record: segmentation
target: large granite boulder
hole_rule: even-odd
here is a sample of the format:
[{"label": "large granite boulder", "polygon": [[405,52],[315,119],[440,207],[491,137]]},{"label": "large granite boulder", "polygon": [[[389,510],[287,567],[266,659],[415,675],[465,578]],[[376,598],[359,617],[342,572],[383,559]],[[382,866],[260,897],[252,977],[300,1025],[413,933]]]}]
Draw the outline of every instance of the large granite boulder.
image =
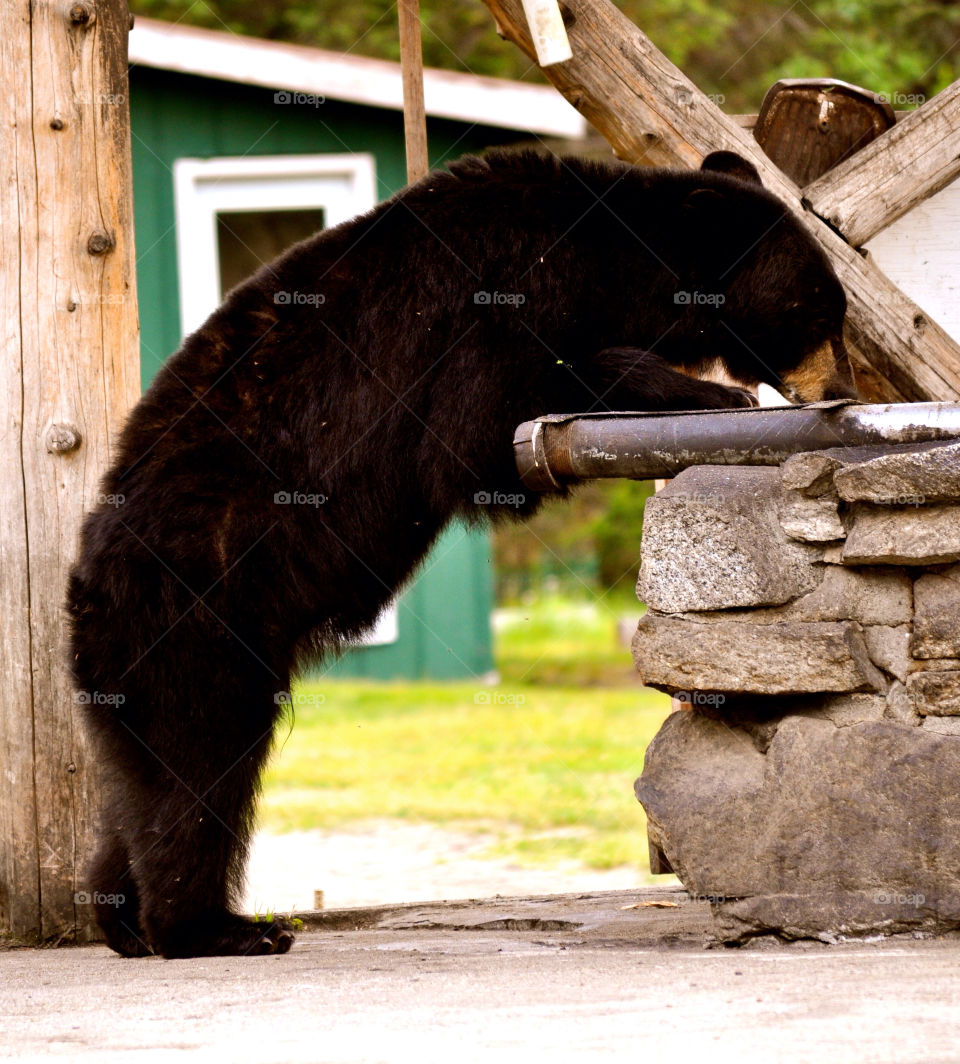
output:
[{"label": "large granite boulder", "polygon": [[845,465],[834,472],[833,484],[841,499],[851,501],[864,501],[891,506],[904,505],[915,506],[940,502],[953,502],[960,498],[960,442],[942,445],[930,445],[905,452],[900,451],[879,456],[866,461]]},{"label": "large granite boulder", "polygon": [[712,719],[693,708],[672,713],[650,746],[635,792],[646,810],[651,836],[691,894],[711,899],[722,938],[733,941],[765,933],[826,939],[874,931],[945,931],[960,927],[960,737],[875,718],[882,700],[859,697],[862,705],[837,703],[831,720],[817,704],[808,711],[794,699],[788,706],[725,705],[723,719]]},{"label": "large granite boulder", "polygon": [[814,589],[823,577],[817,548],[792,541],[781,528],[780,515],[783,498],[778,468],[693,467],[678,475],[665,489],[647,501],[644,512],[643,551],[637,595],[650,607],[666,613],[782,604]]},{"label": "large granite boulder", "polygon": [[770,694],[821,692],[886,691],[888,684],[871,661],[860,624],[849,621],[759,623],[735,622],[737,637],[731,640],[730,626],[713,621],[701,622],[695,614],[665,617],[648,613],[641,620],[633,642],[634,661],[644,684],[672,693],[694,690]]}]

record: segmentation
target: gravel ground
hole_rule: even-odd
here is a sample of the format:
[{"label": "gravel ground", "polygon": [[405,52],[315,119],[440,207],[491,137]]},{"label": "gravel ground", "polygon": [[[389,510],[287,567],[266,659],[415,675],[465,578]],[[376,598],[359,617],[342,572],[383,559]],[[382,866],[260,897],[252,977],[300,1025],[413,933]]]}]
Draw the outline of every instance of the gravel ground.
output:
[{"label": "gravel ground", "polygon": [[[316,831],[281,834],[258,833],[253,842],[244,907],[249,911],[301,911],[314,908],[314,891],[323,891],[326,909],[418,901],[632,889],[650,881],[644,869],[624,867],[607,871],[592,870],[569,860],[554,867],[525,868],[510,860],[480,857],[497,838],[497,834],[454,832],[431,825],[375,821],[333,833]],[[657,885],[675,882],[671,877],[657,877]]]}]

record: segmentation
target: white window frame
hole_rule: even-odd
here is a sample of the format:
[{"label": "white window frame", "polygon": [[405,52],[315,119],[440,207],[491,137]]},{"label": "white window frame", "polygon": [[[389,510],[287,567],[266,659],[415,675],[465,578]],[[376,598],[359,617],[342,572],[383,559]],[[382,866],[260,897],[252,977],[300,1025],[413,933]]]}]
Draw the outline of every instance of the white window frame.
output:
[{"label": "white window frame", "polygon": [[184,337],[200,326],[221,301],[217,227],[218,212],[323,208],[327,229],[375,207],[377,200],[375,162],[371,153],[233,157],[221,157],[206,159],[181,158],[174,162],[175,205],[181,328]]},{"label": "white window frame", "polygon": [[398,638],[398,611],[396,600],[391,600],[383,609],[372,626],[368,629],[356,640],[354,645],[360,647],[391,644],[396,642]]},{"label": "white window frame", "polygon": [[[377,203],[375,159],[368,153],[242,157],[180,158],[174,164],[175,207],[181,328],[183,338],[198,328],[221,302],[217,215],[223,211],[323,209],[326,229],[372,209]],[[394,601],[385,607],[370,630],[357,640],[358,647],[395,643],[398,637],[397,605]]]}]

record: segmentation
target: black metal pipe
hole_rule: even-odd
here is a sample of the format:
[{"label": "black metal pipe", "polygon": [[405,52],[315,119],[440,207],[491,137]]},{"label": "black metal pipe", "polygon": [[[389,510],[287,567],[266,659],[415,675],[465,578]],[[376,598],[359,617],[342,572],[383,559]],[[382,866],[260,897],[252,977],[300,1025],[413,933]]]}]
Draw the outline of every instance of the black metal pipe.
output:
[{"label": "black metal pipe", "polygon": [[710,411],[549,415],[519,425],[514,436],[515,461],[525,485],[533,491],[550,491],[575,481],[613,477],[640,479],[671,477],[691,465],[778,465],[793,453],[839,447],[909,444],[960,439],[960,403],[946,402],[863,405],[847,400],[801,406]]}]

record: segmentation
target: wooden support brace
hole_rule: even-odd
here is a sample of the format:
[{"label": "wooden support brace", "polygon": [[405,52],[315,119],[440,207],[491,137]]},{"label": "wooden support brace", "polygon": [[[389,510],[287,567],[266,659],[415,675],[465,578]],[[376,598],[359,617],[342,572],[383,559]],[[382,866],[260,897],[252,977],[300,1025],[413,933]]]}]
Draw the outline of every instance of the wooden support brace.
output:
[{"label": "wooden support brace", "polygon": [[[608,0],[563,0],[564,13],[573,59],[544,69],[544,74],[607,140],[619,158],[639,164],[696,167],[711,150],[731,150],[750,160],[760,172],[764,185],[800,215],[828,254],[849,298],[847,326],[860,355],[889,383],[888,398],[949,400],[960,399],[960,346],[876,267],[803,204],[800,190],[768,159],[751,135],[703,94]],[[533,59],[534,54],[520,0],[484,0],[504,34]]]},{"label": "wooden support brace", "polygon": [[925,199],[948,184],[960,174],[960,85],[958,81],[901,120],[898,124],[844,162],[839,164],[803,189],[803,199],[806,206],[840,232],[851,245],[860,246]]}]

